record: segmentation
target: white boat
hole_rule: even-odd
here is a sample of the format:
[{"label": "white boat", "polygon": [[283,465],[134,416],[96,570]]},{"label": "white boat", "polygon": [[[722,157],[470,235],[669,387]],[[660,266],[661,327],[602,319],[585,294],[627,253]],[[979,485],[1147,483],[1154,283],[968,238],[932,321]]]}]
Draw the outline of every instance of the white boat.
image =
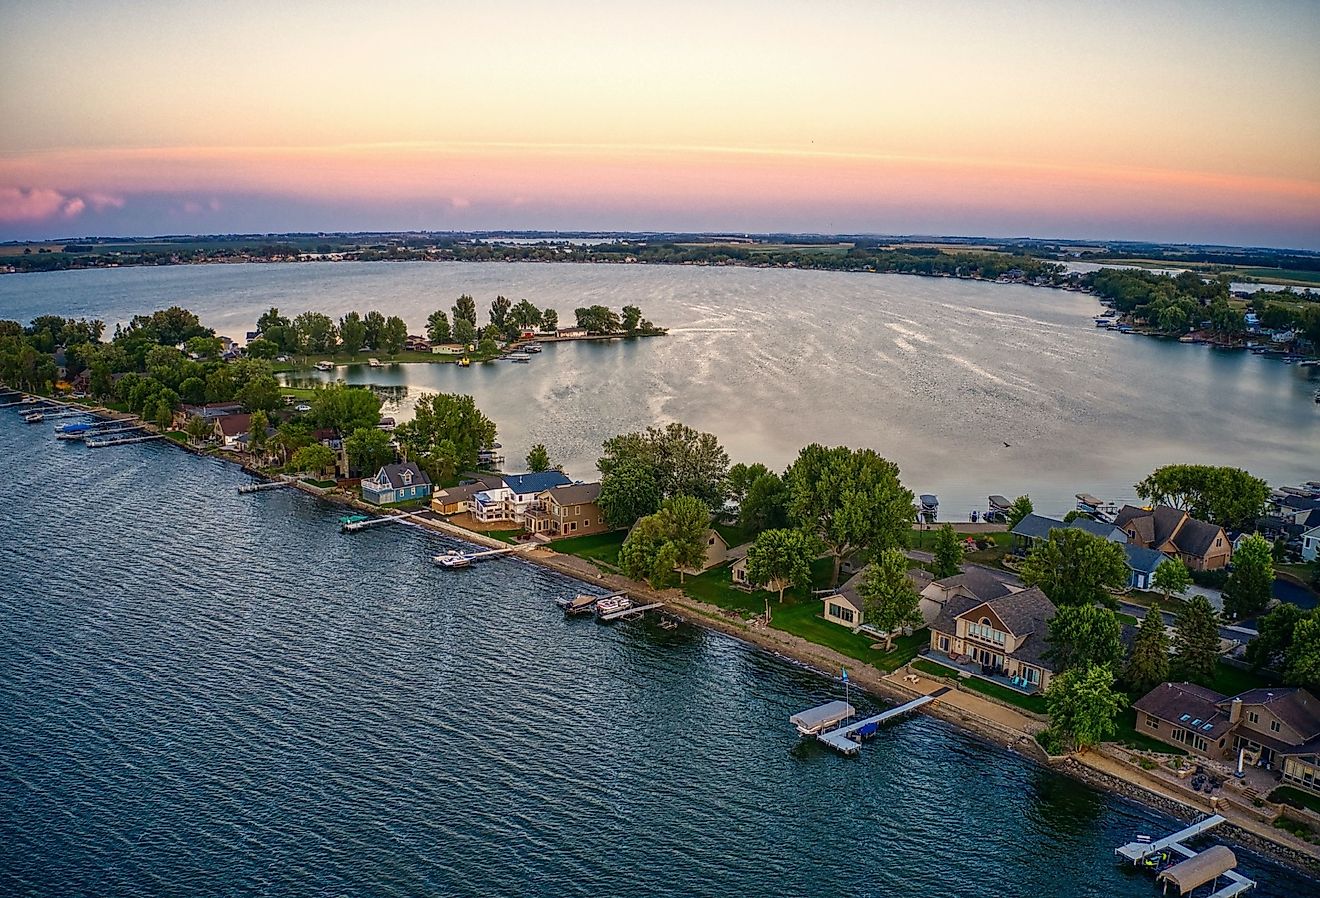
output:
[{"label": "white boat", "polygon": [[41,423],[44,419],[44,414],[41,412],[33,412],[23,416],[26,423]]},{"label": "white boat", "polygon": [[459,569],[471,566],[471,559],[462,553],[457,551],[451,551],[435,556],[432,561],[439,566],[449,569]]},{"label": "white boat", "polygon": [[632,607],[632,600],[626,596],[612,596],[598,600],[595,604],[595,611],[598,616],[606,615],[626,610]]},{"label": "white boat", "polygon": [[517,352],[509,354],[508,358],[509,360],[516,363],[527,363],[531,361],[531,356],[525,352]]},{"label": "white boat", "polygon": [[320,371],[328,372],[334,370],[335,366],[332,362],[326,361],[319,361],[315,364],[315,368]]},{"label": "white boat", "polygon": [[379,359],[375,358],[369,358],[368,363],[369,367],[374,368],[379,368],[383,366]]},{"label": "white boat", "polygon": [[523,351],[529,353],[538,353],[542,352],[542,347],[536,344],[532,344],[525,347]]}]

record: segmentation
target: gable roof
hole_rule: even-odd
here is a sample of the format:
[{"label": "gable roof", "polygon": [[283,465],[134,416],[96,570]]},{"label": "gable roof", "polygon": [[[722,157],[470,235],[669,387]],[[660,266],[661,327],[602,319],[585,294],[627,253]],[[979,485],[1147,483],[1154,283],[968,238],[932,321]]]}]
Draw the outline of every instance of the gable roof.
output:
[{"label": "gable roof", "polygon": [[1155,535],[1154,520],[1152,514],[1146,509],[1129,505],[1124,505],[1115,517],[1114,524],[1121,529],[1135,533],[1137,538],[1143,542],[1150,543],[1155,542]]},{"label": "gable roof", "polygon": [[1235,697],[1247,705],[1264,705],[1290,727],[1302,735],[1303,740],[1310,740],[1320,735],[1320,704],[1307,690],[1299,688],[1258,688],[1241,693]]},{"label": "gable roof", "polygon": [[223,415],[212,419],[225,437],[235,437],[250,430],[251,414],[244,413]]},{"label": "gable roof", "polygon": [[560,505],[570,505],[594,503],[599,497],[601,485],[598,481],[589,483],[574,483],[556,486],[545,491],[545,498]]},{"label": "gable roof", "polygon": [[1036,539],[1046,539],[1052,529],[1080,529],[1100,538],[1109,539],[1115,537],[1116,526],[1084,517],[1080,517],[1068,522],[1032,513],[1024,517],[1010,532],[1015,535]]},{"label": "gable roof", "polygon": [[[402,462],[383,466],[377,474],[377,482],[385,481],[393,488],[400,488],[411,485],[430,484],[429,477],[414,462]],[[408,471],[411,475],[411,483],[405,483],[403,474]]]},{"label": "gable roof", "polygon": [[1022,591],[1009,593],[993,599],[976,602],[954,616],[961,617],[983,605],[991,609],[1015,637],[1033,633],[1044,633],[1049,620],[1054,616],[1056,609],[1053,604],[1037,586]]},{"label": "gable roof", "polygon": [[1127,566],[1132,570],[1148,574],[1152,574],[1164,561],[1168,560],[1168,556],[1158,550],[1145,548],[1129,543],[1124,543]]},{"label": "gable roof", "polygon": [[933,581],[934,585],[946,590],[952,590],[960,587],[981,600],[987,600],[1001,597],[1014,591],[1012,586],[986,569],[975,565],[968,565],[962,573]]},{"label": "gable roof", "polygon": [[569,485],[573,482],[562,471],[552,470],[548,471],[519,474],[510,474],[502,475],[501,480],[504,486],[519,494],[536,494],[554,487],[564,485]]},{"label": "gable roof", "polygon": [[1219,526],[1193,518],[1188,517],[1174,537],[1174,545],[1182,552],[1196,556],[1203,556],[1214,546],[1216,539],[1223,537],[1222,530]]},{"label": "gable roof", "polygon": [[1187,682],[1173,683],[1166,682],[1157,686],[1132,704],[1134,708],[1157,718],[1185,728],[1209,740],[1217,739],[1229,729],[1229,714],[1221,705],[1227,698],[1211,689]]},{"label": "gable roof", "polygon": [[1122,529],[1136,534],[1136,539],[1153,547],[1159,547],[1171,542],[1178,551],[1193,556],[1204,556],[1213,546],[1216,539],[1222,537],[1222,527],[1191,517],[1182,510],[1167,506],[1158,506],[1151,511],[1126,504],[1115,518],[1115,525]]},{"label": "gable roof", "polygon": [[470,501],[478,493],[487,488],[482,482],[476,482],[439,490],[435,495],[443,501],[455,502]]}]

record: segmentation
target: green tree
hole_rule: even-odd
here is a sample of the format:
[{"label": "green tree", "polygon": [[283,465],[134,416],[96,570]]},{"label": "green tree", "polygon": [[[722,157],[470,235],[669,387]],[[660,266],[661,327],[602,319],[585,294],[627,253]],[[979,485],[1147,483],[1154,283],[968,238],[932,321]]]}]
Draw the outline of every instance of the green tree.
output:
[{"label": "green tree", "polygon": [[389,316],[386,320],[381,336],[381,349],[390,356],[397,355],[404,347],[407,337],[407,327],[404,321],[398,316]]},{"label": "green tree", "polygon": [[620,316],[607,307],[599,305],[594,305],[590,307],[580,307],[574,310],[577,326],[583,328],[594,334],[611,334],[618,333],[621,328]]},{"label": "green tree", "polygon": [[789,516],[799,527],[817,535],[833,558],[832,586],[838,584],[841,560],[859,550],[879,551],[904,545],[915,515],[913,493],[900,485],[898,466],[868,449],[857,450],[813,444],[804,448],[786,474],[789,496]]},{"label": "green tree", "polygon": [[908,564],[904,551],[896,547],[880,550],[866,569],[858,590],[863,602],[866,623],[885,633],[885,652],[891,651],[895,631],[903,627],[918,627],[923,623],[919,607],[920,597],[908,573]]},{"label": "green tree", "polygon": [[1179,558],[1170,558],[1157,566],[1152,578],[1152,585],[1163,594],[1167,603],[1174,594],[1183,595],[1190,586],[1192,582],[1190,574],[1185,564]]},{"label": "green tree", "polygon": [[290,327],[290,322],[288,318],[281,315],[278,308],[272,307],[258,318],[257,323],[257,329],[264,334],[273,327]]},{"label": "green tree", "polygon": [[294,452],[288,465],[295,470],[303,471],[319,475],[336,465],[337,457],[335,451],[319,443],[315,443],[303,447]]},{"label": "green tree", "polygon": [[686,495],[695,496],[710,508],[719,508],[724,504],[725,486],[729,463],[727,454],[714,436],[675,422],[661,428],[651,427],[644,431],[620,435],[605,441],[597,467],[606,478],[621,462],[631,460],[650,468],[664,498]]},{"label": "green tree", "polygon": [[[782,603],[785,590],[790,587],[807,586],[811,580],[810,564],[818,549],[811,537],[798,530],[775,529],[761,532],[747,551],[747,569],[748,579],[751,584],[765,588],[777,585],[779,602]],[[770,616],[767,606],[767,621]]]},{"label": "green tree", "polygon": [[171,406],[166,400],[158,399],[155,403],[152,420],[161,431],[165,431],[171,428],[173,417],[173,411]]},{"label": "green tree", "polygon": [[199,444],[211,436],[214,431],[214,424],[199,416],[190,416],[185,425],[184,429],[193,444]]},{"label": "green tree", "polygon": [[283,463],[287,465],[292,455],[298,450],[315,442],[310,427],[300,421],[287,421],[279,425],[275,434],[270,438],[269,443],[272,450],[278,452]]},{"label": "green tree", "polygon": [[427,322],[427,337],[433,343],[448,343],[451,338],[451,330],[448,317],[443,310],[436,310],[429,315]]},{"label": "green tree", "polygon": [[1123,679],[1134,695],[1143,695],[1158,685],[1168,680],[1170,667],[1169,656],[1170,646],[1162,613],[1158,608],[1150,608],[1143,619],[1134,642],[1132,652],[1124,671]]},{"label": "green tree", "polygon": [[355,429],[344,441],[344,447],[351,468],[364,474],[373,474],[385,465],[392,463],[397,457],[389,434],[375,427]]},{"label": "green tree", "polygon": [[1122,625],[1113,610],[1092,604],[1060,606],[1049,622],[1046,640],[1049,645],[1046,655],[1059,671],[1098,665],[1116,666],[1123,658]]},{"label": "green tree", "polygon": [[310,403],[312,409],[310,415],[319,427],[334,429],[341,434],[348,434],[360,429],[376,427],[380,419],[381,400],[369,389],[332,384],[316,391]]},{"label": "green tree", "polygon": [[1177,615],[1175,619],[1174,651],[1172,667],[1179,677],[1208,686],[1213,682],[1218,662],[1220,642],[1219,632],[1219,615],[1204,596],[1194,595]]},{"label": "green tree", "polygon": [[343,350],[352,357],[361,351],[366,342],[367,328],[359,313],[355,311],[350,311],[340,318],[339,327],[339,336]]},{"label": "green tree", "polygon": [[268,415],[262,409],[252,412],[249,423],[248,442],[248,452],[259,456],[264,455],[267,445],[270,422]]},{"label": "green tree", "polygon": [[309,311],[298,316],[294,322],[298,348],[304,354],[328,353],[334,349],[337,339],[336,329],[333,320],[323,313]]},{"label": "green tree", "polygon": [[953,576],[960,572],[964,554],[963,545],[951,525],[946,523],[937,529],[933,549],[932,573],[937,580]]},{"label": "green tree", "polygon": [[1080,605],[1098,602],[1113,606],[1115,600],[1108,590],[1124,588],[1129,578],[1125,551],[1121,545],[1075,528],[1054,528],[1047,539],[1038,543],[1022,563],[1021,576],[1026,585],[1039,587],[1057,605]]},{"label": "green tree", "polygon": [[201,377],[188,377],[180,383],[178,390],[183,401],[189,404],[198,405],[205,403],[206,399],[206,383]]},{"label": "green tree", "polygon": [[489,316],[490,323],[499,331],[503,332],[507,325],[508,316],[511,306],[511,302],[505,296],[499,295],[492,302],[490,307]]},{"label": "green tree", "polygon": [[465,318],[456,318],[454,322],[452,331],[454,341],[462,344],[466,346],[475,343],[477,332],[474,324]]},{"label": "green tree", "polygon": [[545,331],[550,332],[556,331],[558,327],[558,315],[556,310],[552,308],[546,308],[542,314],[542,325]]},{"label": "green tree", "polygon": [[462,294],[451,309],[455,327],[457,327],[459,320],[467,320],[475,332],[477,321],[477,310],[474,298],[467,294]]},{"label": "green tree", "polygon": [[1308,614],[1296,605],[1286,602],[1281,602],[1260,618],[1257,627],[1258,635],[1249,642],[1246,649],[1246,656],[1254,672],[1269,667],[1284,668],[1288,653],[1293,642],[1295,627]]},{"label": "green tree", "polygon": [[272,412],[282,404],[282,389],[277,379],[272,374],[263,374],[254,377],[237,390],[235,397],[247,410],[254,412],[259,411]]},{"label": "green tree", "polygon": [[1272,548],[1269,542],[1258,534],[1253,534],[1242,542],[1232,556],[1233,568],[1222,591],[1225,614],[1231,618],[1240,619],[1247,618],[1263,610],[1271,599],[1274,581],[1274,572]]},{"label": "green tree", "polygon": [[1011,504],[1007,512],[1007,525],[1010,530],[1014,529],[1024,518],[1034,512],[1034,508],[1031,500],[1028,495],[1023,495],[1016,498]]},{"label": "green tree", "polygon": [[1076,668],[1054,676],[1046,693],[1046,700],[1051,720],[1051,729],[1064,743],[1083,749],[1096,745],[1117,733],[1116,719],[1126,703],[1126,697],[1114,688],[1114,676],[1110,668],[1102,665],[1093,665],[1085,668]]},{"label": "green tree", "polygon": [[1310,614],[1298,621],[1294,629],[1292,643],[1287,652],[1287,665],[1285,671],[1285,680],[1289,684],[1306,688],[1314,692],[1320,689],[1320,617],[1314,609]]},{"label": "green tree", "polygon": [[1167,505],[1187,511],[1191,516],[1211,522],[1228,529],[1240,530],[1252,526],[1263,511],[1270,494],[1268,484],[1241,469],[1203,465],[1175,464],[1159,468],[1134,486],[1141,500],[1158,505]]},{"label": "green tree", "polygon": [[511,308],[509,315],[509,323],[520,330],[531,330],[541,327],[543,320],[542,312],[526,299],[522,299]]},{"label": "green tree", "polygon": [[638,520],[625,539],[620,549],[619,558],[621,570],[630,578],[644,580],[654,589],[662,588],[677,565],[677,549],[669,539],[658,514],[651,514]]},{"label": "green tree", "polygon": [[365,330],[364,347],[376,350],[380,350],[386,323],[386,318],[380,311],[372,310],[362,317]]},{"label": "green tree", "polygon": [[281,347],[271,340],[262,337],[253,340],[248,343],[245,349],[246,356],[250,358],[268,360],[273,359],[281,352]]},{"label": "green tree", "polygon": [[659,508],[662,497],[654,469],[648,464],[638,459],[624,458],[602,477],[598,503],[604,512],[607,523],[613,528],[630,527],[641,518],[655,513]]},{"label": "green tree", "polygon": [[551,466],[547,450],[544,444],[538,443],[533,446],[529,451],[526,458],[527,469],[532,472],[543,472],[549,470]]},{"label": "green tree", "polygon": [[669,542],[673,547],[673,557],[679,569],[681,583],[685,568],[700,569],[705,561],[711,514],[710,509],[701,500],[691,496],[677,496],[663,501],[658,516],[661,521]]},{"label": "green tree", "polygon": [[632,334],[636,332],[642,319],[642,314],[639,307],[630,305],[625,305],[622,310],[621,326],[624,332],[628,334]]},{"label": "green tree", "polygon": [[787,528],[789,521],[789,491],[784,479],[772,472],[767,472],[753,481],[740,505],[739,522],[743,529],[752,534],[756,534],[766,530]]},{"label": "green tree", "polygon": [[738,463],[731,466],[728,470],[726,481],[728,498],[735,504],[741,504],[753,482],[760,477],[771,472],[764,464],[757,463],[750,465],[743,463]]},{"label": "green tree", "polygon": [[[463,470],[477,467],[479,452],[496,441],[496,425],[481,412],[471,395],[442,393],[424,396],[417,401],[414,419],[399,426],[395,432],[396,439],[407,451],[407,456],[428,468],[428,473],[441,473],[450,461]],[[439,482],[449,479],[432,477]]]}]

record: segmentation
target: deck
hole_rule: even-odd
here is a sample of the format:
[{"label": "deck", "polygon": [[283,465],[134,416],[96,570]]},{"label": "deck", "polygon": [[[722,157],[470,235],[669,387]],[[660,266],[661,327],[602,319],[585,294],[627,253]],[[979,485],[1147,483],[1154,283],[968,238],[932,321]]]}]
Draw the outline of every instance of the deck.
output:
[{"label": "deck", "polygon": [[647,611],[660,608],[664,606],[664,602],[657,602],[639,606],[634,606],[605,614],[598,614],[598,620],[605,622],[611,621],[635,615],[639,615],[643,614]]},{"label": "deck", "polygon": [[[1206,817],[1171,835],[1150,842],[1138,841],[1128,843],[1116,849],[1116,854],[1136,865],[1141,865],[1148,857],[1169,849],[1185,858],[1197,857],[1198,852],[1186,847],[1182,842],[1199,836],[1226,822],[1222,815],[1215,814]],[[1255,882],[1232,870],[1228,870],[1221,875],[1229,882],[1205,898],[1233,898],[1255,887]]]},{"label": "deck", "polygon": [[816,739],[847,756],[854,756],[860,752],[861,740],[875,735],[880,725],[910,712],[939,698],[950,691],[950,687],[942,687],[932,692],[890,709],[848,725],[816,733]]}]

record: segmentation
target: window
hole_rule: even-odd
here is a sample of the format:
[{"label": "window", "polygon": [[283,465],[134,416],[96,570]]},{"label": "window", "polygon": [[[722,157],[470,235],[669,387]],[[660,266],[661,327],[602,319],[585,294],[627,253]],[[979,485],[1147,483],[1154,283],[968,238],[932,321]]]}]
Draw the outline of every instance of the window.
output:
[{"label": "window", "polygon": [[1222,546],[1223,541],[1222,537],[1217,537],[1215,543],[1217,548]]},{"label": "window", "polygon": [[1150,715],[1146,715],[1145,725],[1149,729],[1158,731],[1160,727],[1160,721]]},{"label": "window", "polygon": [[855,618],[855,614],[853,609],[837,604],[830,604],[830,612],[832,616],[849,623],[853,622]]},{"label": "window", "polygon": [[1276,733],[1281,731],[1281,727],[1280,722],[1276,720],[1272,720],[1270,723],[1270,727],[1271,731]]},{"label": "window", "polygon": [[949,638],[945,635],[940,635],[938,644],[940,650],[946,653],[949,651]]},{"label": "window", "polygon": [[1250,723],[1256,724],[1259,723],[1259,716],[1257,712],[1253,711],[1247,711],[1247,717]]},{"label": "window", "polygon": [[1027,680],[1032,685],[1039,685],[1040,681],[1040,671],[1036,668],[1023,665],[1021,669],[1021,676]]}]

